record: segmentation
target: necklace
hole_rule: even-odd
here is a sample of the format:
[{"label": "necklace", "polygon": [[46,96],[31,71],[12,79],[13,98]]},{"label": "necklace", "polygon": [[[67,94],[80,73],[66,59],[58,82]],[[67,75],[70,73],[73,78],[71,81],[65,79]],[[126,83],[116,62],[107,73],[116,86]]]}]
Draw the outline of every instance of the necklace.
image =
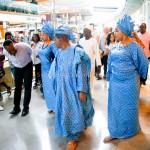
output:
[{"label": "necklace", "polygon": [[122,50],[123,46],[120,41],[117,46],[117,48],[119,51]]},{"label": "necklace", "polygon": [[50,44],[47,44],[44,48],[44,43],[42,46],[42,50],[46,49]]}]

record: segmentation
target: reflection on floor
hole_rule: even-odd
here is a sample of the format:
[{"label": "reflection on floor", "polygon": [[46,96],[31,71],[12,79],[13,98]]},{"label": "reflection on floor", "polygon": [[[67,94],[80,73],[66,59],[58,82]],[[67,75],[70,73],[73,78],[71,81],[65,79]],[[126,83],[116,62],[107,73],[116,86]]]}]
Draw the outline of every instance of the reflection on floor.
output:
[{"label": "reflection on floor", "polygon": [[[67,141],[66,138],[59,137],[55,135],[54,122],[54,115],[48,114],[43,97],[39,89],[35,89],[37,90],[32,90],[32,98],[30,108],[30,113],[25,117],[21,117],[21,114],[19,114],[15,117],[11,117],[9,114],[13,107],[13,95],[9,98],[5,95],[4,101],[0,103],[0,105],[4,104],[3,105],[5,109],[4,111],[0,112],[0,150],[65,150]],[[95,82],[95,92],[94,99],[95,97],[94,106],[96,112],[94,119],[93,126],[89,128],[81,134],[80,142],[78,145],[77,150],[150,150],[150,73],[148,77],[147,85],[141,87],[140,102],[140,112],[139,117],[142,130],[139,134],[134,137],[128,139],[122,140],[114,140],[113,142],[106,144],[103,143],[103,138],[108,135],[107,124],[107,93],[108,83],[104,80],[100,80]]]}]

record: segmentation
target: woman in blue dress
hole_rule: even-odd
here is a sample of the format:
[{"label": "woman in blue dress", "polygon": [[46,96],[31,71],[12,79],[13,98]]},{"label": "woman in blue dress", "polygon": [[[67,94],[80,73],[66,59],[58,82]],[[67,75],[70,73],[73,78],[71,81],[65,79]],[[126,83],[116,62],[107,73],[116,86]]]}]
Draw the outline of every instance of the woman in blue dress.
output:
[{"label": "woman in blue dress", "polygon": [[107,80],[109,81],[108,98],[108,122],[109,136],[104,139],[104,142],[108,142],[116,138],[119,139],[123,139],[131,137],[137,134],[141,130],[138,117],[139,98],[140,84],[140,79],[139,81],[140,76],[145,79],[147,75],[148,67],[148,60],[145,55],[143,50],[140,45],[133,40],[132,35],[134,25],[132,21],[130,16],[125,15],[117,22],[117,26],[115,30],[115,36],[118,43],[114,46],[110,52],[108,60],[108,65]]},{"label": "woman in blue dress", "polygon": [[48,76],[49,71],[56,52],[56,47],[53,41],[52,41],[54,37],[54,26],[48,23],[44,25],[43,26],[41,30],[41,38],[43,42],[43,44],[39,50],[38,52],[41,63],[42,79],[43,90],[44,96],[45,101],[46,99],[46,103],[48,110],[48,112],[52,112],[55,111],[55,96],[54,91],[50,83],[50,80]]}]

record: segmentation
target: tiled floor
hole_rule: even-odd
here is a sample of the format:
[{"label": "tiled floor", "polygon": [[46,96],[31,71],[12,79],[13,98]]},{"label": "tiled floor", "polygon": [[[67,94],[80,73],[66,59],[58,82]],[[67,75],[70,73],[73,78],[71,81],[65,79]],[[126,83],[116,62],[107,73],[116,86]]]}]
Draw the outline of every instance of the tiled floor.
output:
[{"label": "tiled floor", "polygon": [[[59,137],[55,135],[54,128],[54,115],[48,114],[43,97],[38,88],[37,90],[32,90],[32,98],[30,106],[30,113],[25,117],[21,117],[21,113],[14,117],[10,116],[9,112],[13,109],[13,95],[9,99],[5,94],[4,97],[5,97],[3,102],[0,102],[4,106],[5,110],[0,113],[0,150],[65,150],[67,141],[66,138]],[[108,83],[104,80],[96,81],[95,86],[95,96],[94,94],[95,102],[94,100],[95,115],[94,119],[93,126],[89,128],[81,134],[80,141],[78,145],[77,150],[150,150],[150,73],[148,77],[147,85],[141,87],[140,102],[140,112],[139,117],[142,130],[139,134],[134,137],[124,140],[115,140],[110,143],[104,144],[103,142],[103,138],[108,135],[107,124],[107,93]]]}]

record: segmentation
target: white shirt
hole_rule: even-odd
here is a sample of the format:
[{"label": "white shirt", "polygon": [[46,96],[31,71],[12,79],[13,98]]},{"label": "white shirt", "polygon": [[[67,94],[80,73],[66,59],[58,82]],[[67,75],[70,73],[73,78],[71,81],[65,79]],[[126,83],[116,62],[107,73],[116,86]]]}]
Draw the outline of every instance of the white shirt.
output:
[{"label": "white shirt", "polygon": [[110,43],[108,47],[108,45],[105,45],[105,49],[106,48],[110,50],[112,49],[115,44],[116,43]]},{"label": "white shirt", "polygon": [[[33,64],[35,64],[35,65],[40,63],[40,59],[36,57],[38,56],[38,50],[42,47],[42,43],[38,42],[37,44],[32,47],[32,56]],[[34,48],[34,46],[35,46],[35,47]]]},{"label": "white shirt", "polygon": [[99,65],[101,65],[100,55],[100,51],[98,45],[98,44],[95,38],[92,37],[88,40],[87,40],[84,38],[80,39],[79,43],[83,48],[84,50],[90,58],[91,60],[92,68],[95,67],[95,58],[96,60],[97,67]]},{"label": "white shirt", "polygon": [[22,68],[26,66],[28,63],[32,61],[31,58],[32,50],[30,46],[28,44],[24,43],[16,43],[14,46],[17,51],[16,55],[14,56],[15,55],[10,55],[4,48],[4,55],[11,61],[14,66],[18,68]]},{"label": "white shirt", "polygon": [[105,48],[104,55],[108,55],[115,44],[116,43],[110,43],[109,45],[105,45]]},{"label": "white shirt", "polygon": [[100,39],[100,46],[99,44],[100,50],[105,51],[105,43],[107,36],[106,34],[103,34]]}]

